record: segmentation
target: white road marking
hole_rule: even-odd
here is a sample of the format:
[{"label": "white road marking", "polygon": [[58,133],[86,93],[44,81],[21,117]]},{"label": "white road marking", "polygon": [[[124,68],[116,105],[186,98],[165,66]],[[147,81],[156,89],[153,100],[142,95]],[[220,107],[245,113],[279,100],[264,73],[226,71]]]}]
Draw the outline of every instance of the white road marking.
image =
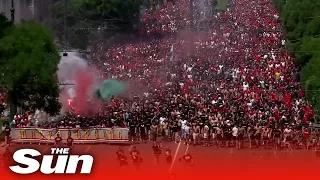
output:
[{"label": "white road marking", "polygon": [[181,144],[181,140],[178,144],[174,157],[171,165],[170,170],[169,172],[172,173],[172,170],[177,157]]},{"label": "white road marking", "polygon": [[85,152],[87,152],[91,149],[91,145],[89,145],[85,150]]},{"label": "white road marking", "polygon": [[[46,147],[44,150],[44,153],[46,153],[50,147]],[[51,154],[51,151],[50,152]]]},{"label": "white road marking", "polygon": [[189,145],[188,144],[185,151],[185,155],[187,153],[189,149]]}]

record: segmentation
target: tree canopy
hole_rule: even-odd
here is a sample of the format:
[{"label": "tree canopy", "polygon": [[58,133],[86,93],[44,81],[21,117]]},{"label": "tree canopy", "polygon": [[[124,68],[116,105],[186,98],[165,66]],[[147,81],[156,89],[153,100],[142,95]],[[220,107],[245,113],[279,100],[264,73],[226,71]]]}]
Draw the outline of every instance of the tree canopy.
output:
[{"label": "tree canopy", "polygon": [[287,41],[287,47],[294,57],[297,62],[302,65],[301,76],[301,81],[304,86],[306,90],[306,95],[310,102],[316,108],[318,116],[320,112],[320,42],[320,0],[291,0],[287,1],[283,0],[274,0],[275,5],[281,12],[281,17],[284,28]]},{"label": "tree canopy", "polygon": [[288,42],[288,47],[290,51],[294,53],[297,61],[303,65],[307,63],[312,57],[306,55],[306,51],[302,49],[302,45],[306,46],[305,42],[309,41],[309,38],[318,38],[320,34],[320,10],[319,12],[320,6],[320,1],[316,0],[290,0],[285,4],[282,12],[283,18],[283,22]]},{"label": "tree canopy", "polygon": [[[143,0],[73,0],[67,0],[67,26],[68,36],[67,40],[68,44],[72,47],[81,49],[85,49],[90,41],[90,40],[95,39],[95,34],[103,32],[107,29],[114,29],[118,30],[123,29],[132,28],[134,23],[138,21],[139,17],[140,5],[142,4]],[[62,42],[64,37],[65,32],[64,27],[64,16],[65,0],[58,0],[54,5],[52,9],[53,19],[53,28],[57,36]]]},{"label": "tree canopy", "polygon": [[13,25],[12,22],[7,19],[6,16],[2,15],[0,15],[0,39],[4,36],[5,30],[9,27]]},{"label": "tree canopy", "polygon": [[54,44],[52,35],[50,31],[34,21],[25,21],[20,24],[8,27],[4,32],[4,34],[0,42],[0,68],[1,76],[0,81],[1,87],[4,87],[8,93],[8,102],[20,107],[25,110],[43,109],[44,110],[52,115],[59,113],[61,106],[58,99],[59,95],[59,89],[58,80],[56,76],[57,67],[60,57]]}]

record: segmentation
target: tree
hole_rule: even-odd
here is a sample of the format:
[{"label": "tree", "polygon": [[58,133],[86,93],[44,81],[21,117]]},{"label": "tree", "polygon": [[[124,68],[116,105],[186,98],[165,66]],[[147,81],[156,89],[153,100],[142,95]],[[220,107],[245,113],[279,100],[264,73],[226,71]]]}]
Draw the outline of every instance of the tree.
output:
[{"label": "tree", "polygon": [[301,80],[303,85],[306,90],[306,96],[316,110],[318,115],[320,115],[320,46],[320,1],[316,0],[291,0],[287,1],[283,4],[283,0],[274,0],[276,5],[283,5],[280,9],[282,15],[281,19],[283,23],[287,40],[287,46],[289,50],[294,56],[296,61],[303,66],[301,72]]},{"label": "tree", "polygon": [[305,94],[308,99],[313,107],[317,110],[318,110],[317,113],[319,116],[320,104],[320,56],[318,55],[316,56],[311,58],[311,59],[302,69],[301,75],[302,73],[301,79],[303,83],[305,89],[307,90]]},{"label": "tree", "polygon": [[282,11],[285,5],[287,0],[272,0],[272,2],[276,8],[280,11]]},{"label": "tree", "polygon": [[307,63],[310,59],[306,59],[304,53],[301,49],[302,43],[303,45],[304,40],[310,37],[319,37],[320,33],[320,18],[319,20],[320,13],[319,8],[320,10],[320,1],[316,0],[289,0],[285,5],[282,12],[284,28],[286,33],[288,42],[287,42],[289,50],[298,58],[296,58],[297,62],[303,65]]},{"label": "tree", "polygon": [[[67,0],[67,25],[68,37],[67,41],[69,45],[75,48],[85,49],[90,41],[95,39],[95,35],[98,33],[102,33],[106,30],[111,29],[118,30],[116,31],[132,28],[135,23],[139,20],[140,5],[142,4],[143,0],[72,0]],[[64,39],[65,32],[64,25],[64,16],[65,0],[58,0],[54,5],[52,9],[53,19],[53,28],[57,36],[60,40]]]},{"label": "tree", "polygon": [[8,20],[5,15],[1,14],[0,15],[0,40],[4,35],[4,33],[7,28],[12,26],[14,24]]},{"label": "tree", "polygon": [[0,72],[3,74],[0,80],[1,86],[5,87],[8,93],[8,102],[13,106],[12,112],[15,112],[17,106],[18,106],[25,110],[43,109],[48,113],[52,115],[59,113],[61,106],[58,99],[59,97],[59,89],[58,80],[56,74],[57,68],[60,58],[56,48],[53,42],[53,38],[49,30],[37,23],[32,21],[27,21],[11,27],[6,31],[0,42]]}]

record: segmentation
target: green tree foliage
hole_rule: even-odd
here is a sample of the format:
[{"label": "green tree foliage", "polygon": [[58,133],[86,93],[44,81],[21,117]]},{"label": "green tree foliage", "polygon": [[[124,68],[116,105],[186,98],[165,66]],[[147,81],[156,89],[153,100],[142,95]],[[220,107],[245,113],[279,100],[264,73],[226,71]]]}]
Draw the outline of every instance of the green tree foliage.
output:
[{"label": "green tree foliage", "polygon": [[281,17],[283,24],[287,40],[286,44],[289,50],[295,58],[296,61],[303,66],[301,72],[301,80],[306,90],[306,95],[308,99],[311,103],[318,111],[318,116],[320,112],[320,42],[320,0],[273,0],[276,6],[281,12]]},{"label": "green tree foliage", "polygon": [[7,28],[13,25],[12,22],[11,22],[6,18],[7,17],[1,14],[0,17],[0,40],[4,35],[4,33]]},{"label": "green tree foliage", "polygon": [[278,10],[282,11],[284,7],[284,5],[285,5],[287,0],[271,0],[274,5]]},{"label": "green tree foliage", "polygon": [[304,41],[301,47],[302,51],[304,51],[304,53],[306,57],[304,58],[309,59],[308,64],[307,62],[305,66],[303,66],[301,73],[301,80],[303,83],[306,90],[306,95],[307,97],[315,108],[319,111],[320,109],[320,38],[311,38],[309,39]]},{"label": "green tree foliage", "polygon": [[287,43],[289,50],[293,53],[297,60],[297,62],[303,65],[309,61],[310,57],[306,55],[304,51],[302,51],[302,44],[309,38],[315,37],[319,37],[320,33],[320,1],[316,0],[291,0],[286,3],[282,12],[284,28],[286,33],[288,42]]},{"label": "green tree foliage", "polygon": [[1,74],[0,83],[8,92],[8,99],[9,103],[27,110],[43,109],[44,110],[52,115],[59,113],[61,105],[58,100],[59,94],[59,89],[58,80],[56,76],[57,66],[60,59],[59,55],[53,42],[53,38],[49,30],[45,28],[36,22],[28,21],[8,28],[5,32],[3,37],[0,42],[0,70]]},{"label": "green tree foliage", "polygon": [[[113,28],[119,30],[118,28],[123,29],[132,28],[133,24],[139,20],[139,14],[140,6],[144,0],[67,0],[67,27],[68,35],[67,40],[70,46],[76,48],[85,49],[90,41],[95,37],[97,33],[102,33],[107,29]],[[58,0],[54,5],[52,9],[53,15],[53,28],[58,38],[62,41],[64,37],[65,32],[64,25],[64,16],[65,0]]]}]

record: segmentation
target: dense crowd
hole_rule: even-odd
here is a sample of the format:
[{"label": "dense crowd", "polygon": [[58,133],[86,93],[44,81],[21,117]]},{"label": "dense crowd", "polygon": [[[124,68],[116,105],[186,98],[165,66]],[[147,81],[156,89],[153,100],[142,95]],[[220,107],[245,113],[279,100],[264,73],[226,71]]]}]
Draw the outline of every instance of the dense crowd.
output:
[{"label": "dense crowd", "polygon": [[205,125],[210,126],[210,131],[215,131],[211,127],[220,127],[230,134],[233,127],[244,127],[248,133],[250,128],[261,135],[263,128],[279,129],[284,133],[286,128],[301,130],[314,120],[314,111],[305,98],[299,82],[299,70],[285,48],[285,39],[279,19],[279,13],[272,5],[269,0],[230,0],[228,8],[224,11],[214,13],[209,10],[211,6],[210,2],[199,3],[195,0],[192,9],[188,0],[178,0],[166,3],[162,8],[150,8],[143,20],[144,24],[139,32],[155,38],[151,40],[121,45],[105,46],[103,42],[92,48],[93,53],[90,58],[90,63],[94,64],[104,72],[105,77],[126,81],[130,84],[128,91],[132,98],[122,98],[116,97],[107,103],[100,115],[93,117],[82,117],[75,115],[66,115],[61,121],[49,122],[39,125],[46,127],[83,127],[96,126],[100,127],[121,126],[131,127],[131,131],[139,132],[143,129],[150,130],[153,125],[157,125],[159,129],[171,132],[179,126],[183,129],[188,126],[191,132],[201,131],[203,135]]},{"label": "dense crowd", "polygon": [[[113,99],[108,107],[113,116],[117,116],[123,119],[121,111],[127,111],[132,119],[144,120],[146,116],[152,117],[156,114],[175,121],[179,117],[192,122],[200,116],[207,116],[209,121],[220,123],[226,121],[247,123],[252,122],[264,122],[270,124],[277,122],[293,123],[297,124],[314,120],[314,113],[312,108],[305,99],[304,94],[299,84],[299,76],[298,69],[284,47],[285,42],[279,19],[279,13],[268,0],[253,1],[249,0],[230,1],[229,8],[225,11],[219,12],[210,18],[211,25],[197,23],[199,13],[195,13],[193,27],[190,23],[190,7],[188,1],[178,0],[173,3],[169,2],[164,8],[150,10],[146,17],[146,33],[157,32],[155,33],[169,34],[167,28],[161,28],[166,25],[170,25],[171,29],[175,29],[175,34],[162,37],[146,42],[139,42],[132,44],[106,47],[101,44],[99,49],[93,55],[91,60],[98,65],[107,77],[128,81],[135,86],[128,90],[135,91],[136,98],[125,100],[117,98]],[[202,28],[207,28],[206,33],[196,31]],[[207,27],[197,27],[202,25]]]}]

